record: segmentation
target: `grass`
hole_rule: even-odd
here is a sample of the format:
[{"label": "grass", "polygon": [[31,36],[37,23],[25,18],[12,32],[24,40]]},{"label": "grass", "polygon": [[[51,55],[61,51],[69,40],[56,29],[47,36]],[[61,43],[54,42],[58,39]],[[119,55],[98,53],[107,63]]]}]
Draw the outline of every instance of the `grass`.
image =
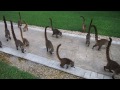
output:
[{"label": "grass", "polygon": [[[45,27],[45,26],[50,25],[50,22],[48,18],[51,17],[53,20],[53,26],[56,28],[69,30],[76,31],[81,31],[82,19],[81,20],[80,16],[84,16],[86,20],[86,22],[87,28],[88,28],[91,18],[94,18],[93,23],[94,24],[97,26],[98,31],[99,35],[113,36],[116,37],[120,38],[120,11],[21,11],[21,13],[22,19],[26,21],[29,25],[33,25]],[[17,22],[19,17],[18,15],[18,11],[0,11],[0,20],[2,20],[2,16],[5,15],[7,20],[11,20],[15,22]],[[94,31],[92,28],[91,32],[94,33]]]},{"label": "grass", "polygon": [[3,62],[3,60],[0,60],[0,79],[38,79],[36,77],[31,74],[27,72],[22,71],[13,66],[8,65],[7,63]]}]

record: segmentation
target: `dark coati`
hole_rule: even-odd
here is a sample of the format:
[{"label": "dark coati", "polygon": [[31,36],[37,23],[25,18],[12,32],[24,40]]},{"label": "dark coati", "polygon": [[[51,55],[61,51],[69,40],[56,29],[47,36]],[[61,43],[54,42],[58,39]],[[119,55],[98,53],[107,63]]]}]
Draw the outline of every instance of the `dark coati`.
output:
[{"label": "dark coati", "polygon": [[83,16],[79,16],[83,18],[82,28],[82,32],[86,32],[86,30],[85,19]]},{"label": "dark coati", "polygon": [[86,36],[86,43],[88,47],[90,44],[90,39],[91,37],[90,32],[93,19],[92,18],[89,26],[88,32]]},{"label": "dark coati", "polygon": [[110,45],[111,47],[112,38],[108,38],[111,40],[108,42],[108,44],[106,48],[106,52],[107,64],[108,65],[104,66],[104,70],[108,69],[110,73],[111,72],[113,71],[114,73],[112,77],[113,79],[114,77],[114,75],[120,74],[120,66],[117,62],[110,59],[109,53]]},{"label": "dark coati", "polygon": [[46,26],[45,29],[45,42],[47,50],[47,53],[49,51],[51,55],[54,51],[54,50],[52,42],[49,40],[48,41],[46,30],[49,26]]},{"label": "dark coati", "polygon": [[53,32],[52,36],[55,35],[56,35],[56,38],[58,38],[58,35],[62,36],[62,31],[61,33],[58,29],[54,29],[52,24],[52,20],[53,19],[49,18],[51,24],[51,28]]},{"label": "dark coati", "polygon": [[22,26],[22,24],[21,15],[19,11],[19,17],[18,24],[18,28]]},{"label": "dark coati", "polygon": [[98,49],[99,51],[101,49],[102,45],[106,45],[107,47],[108,41],[107,39],[102,39],[98,40],[98,34],[97,29],[95,25],[91,25],[91,27],[94,27],[95,31],[95,37],[96,43],[93,47],[92,49],[97,46],[99,46]]},{"label": "dark coati", "polygon": [[2,48],[2,42],[0,40],[0,48]]},{"label": "dark coati", "polygon": [[74,67],[74,62],[71,60],[67,58],[60,58],[59,53],[58,51],[60,46],[62,45],[60,43],[57,47],[56,53],[58,58],[59,59],[61,63],[60,65],[63,69],[65,64],[67,65],[66,70],[70,64],[71,67]]},{"label": "dark coati", "polygon": [[10,40],[11,40],[10,32],[7,27],[7,23],[5,17],[6,16],[3,16],[3,20],[5,25],[5,36],[7,41]]},{"label": "dark coati", "polygon": [[24,21],[23,21],[25,25],[23,29],[24,33],[26,31],[28,31],[28,24]]},{"label": "dark coati", "polygon": [[24,48],[24,44],[19,40],[17,39],[15,33],[14,32],[13,25],[12,21],[10,21],[11,25],[11,29],[13,37],[15,42],[16,47],[17,51],[19,46],[20,47],[23,54],[25,52]]},{"label": "dark coati", "polygon": [[23,35],[21,27],[20,26],[20,31],[22,40],[24,45],[27,46],[29,46],[29,41],[25,38],[23,38]]}]

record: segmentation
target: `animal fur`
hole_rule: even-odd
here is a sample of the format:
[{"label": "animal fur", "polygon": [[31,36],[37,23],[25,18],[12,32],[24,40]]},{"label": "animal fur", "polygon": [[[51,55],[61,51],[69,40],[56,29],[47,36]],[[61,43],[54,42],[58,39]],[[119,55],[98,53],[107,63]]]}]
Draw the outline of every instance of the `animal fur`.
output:
[{"label": "animal fur", "polygon": [[8,29],[6,21],[5,16],[3,16],[3,20],[5,25],[5,36],[7,41],[11,40],[10,31]]},{"label": "animal fur", "polygon": [[52,43],[49,39],[48,41],[46,30],[49,26],[46,26],[45,29],[45,45],[46,43],[47,53],[49,51],[51,55],[54,51],[54,48]]},{"label": "animal fur", "polygon": [[22,25],[21,15],[19,11],[19,18],[18,23],[18,27],[19,29]]},{"label": "animal fur", "polygon": [[98,40],[98,34],[97,29],[95,25],[91,25],[91,28],[92,26],[95,30],[95,37],[96,43],[93,47],[92,49],[94,49],[94,47],[98,46],[98,50],[100,50],[102,46],[102,45],[106,45],[107,47],[108,41],[107,39],[102,39]]},{"label": "animal fur", "polygon": [[59,50],[58,52],[60,46],[62,45],[60,43],[57,47],[56,53],[58,58],[59,59],[61,63],[60,65],[63,69],[65,64],[66,66],[67,64],[66,70],[70,64],[71,67],[74,67],[74,62],[71,60],[67,58],[60,58],[59,54]]},{"label": "animal fur", "polygon": [[29,46],[29,41],[25,38],[23,38],[23,35],[21,27],[20,26],[20,31],[22,40],[24,45],[27,46]]},{"label": "animal fur", "polygon": [[21,52],[24,53],[25,52],[24,45],[21,41],[16,38],[16,36],[14,32],[13,25],[12,21],[10,21],[11,25],[11,29],[13,37],[15,42],[16,47],[17,51],[19,46],[21,48]]},{"label": "animal fur", "polygon": [[54,29],[52,24],[52,20],[53,19],[49,18],[51,24],[51,28],[53,32],[52,36],[55,35],[56,35],[56,38],[58,38],[58,34],[60,36],[62,36],[62,31],[61,33],[58,29]]},{"label": "animal fur", "polygon": [[93,19],[92,18],[89,26],[88,32],[86,36],[86,45],[89,46],[90,44],[90,39],[91,37],[90,32]]},{"label": "animal fur", "polygon": [[28,31],[28,25],[24,20],[25,25],[23,29],[24,32]]},{"label": "animal fur", "polygon": [[83,16],[79,16],[83,18],[82,28],[82,32],[86,32],[86,30],[85,19]]},{"label": "animal fur", "polygon": [[117,62],[110,59],[109,53],[110,45],[111,47],[112,38],[108,38],[111,40],[108,42],[108,45],[106,49],[106,53],[107,63],[106,67],[105,65],[104,68],[105,72],[107,68],[109,71],[109,72],[113,72],[114,73],[112,77],[114,80],[114,76],[120,74],[120,66]]},{"label": "animal fur", "polygon": [[0,48],[2,48],[2,42],[0,40]]}]

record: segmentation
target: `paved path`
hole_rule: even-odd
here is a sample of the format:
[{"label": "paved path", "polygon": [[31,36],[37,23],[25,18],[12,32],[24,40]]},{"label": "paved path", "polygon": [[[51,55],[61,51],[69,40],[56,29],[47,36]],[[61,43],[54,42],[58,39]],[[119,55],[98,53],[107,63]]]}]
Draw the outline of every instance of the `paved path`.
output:
[{"label": "paved path", "polygon": [[[46,52],[45,44],[44,33],[44,28],[38,28],[40,29],[33,28],[29,28],[29,30],[28,32],[24,32],[24,37],[28,39],[30,43],[30,47],[28,47],[26,48],[27,52],[25,53],[30,53],[32,55],[37,55],[37,56],[45,58],[50,61],[50,60],[53,61],[53,60],[59,63],[59,61],[56,55],[56,50],[57,45],[61,43],[62,44],[59,50],[60,56],[63,57],[67,57],[71,59],[75,62],[75,66],[82,69],[90,71],[89,74],[93,75],[93,76],[95,75],[90,72],[92,71],[94,73],[99,73],[100,75],[104,75],[111,76],[112,74],[103,70],[103,66],[105,66],[107,62],[106,57],[105,51],[105,47],[102,47],[101,51],[97,51],[96,48],[93,50],[91,49],[95,42],[96,41],[92,40],[91,43],[90,47],[86,47],[85,42],[85,37],[82,37],[77,35],[64,33],[63,35],[64,36],[57,39],[53,37],[52,38],[52,33],[48,28],[48,33],[47,33],[49,40],[51,40],[53,44],[55,51],[55,53],[52,55]],[[2,21],[0,24],[0,28],[1,32],[0,35],[0,39],[2,42],[4,46],[4,47],[8,47],[12,49],[16,52],[21,53],[20,49],[19,51],[17,51],[15,50],[16,48],[14,43],[13,36],[11,41],[7,42],[5,37],[4,34],[4,24]],[[120,63],[120,45],[118,41],[117,43],[119,44],[113,44],[112,42],[111,51],[111,58],[119,63]],[[20,35],[20,31],[17,26],[17,25],[14,24],[14,30],[16,35],[18,39],[21,39]],[[11,33],[11,28],[9,22],[8,23],[8,27]],[[87,77],[87,74],[83,73],[85,74],[83,75]]]}]

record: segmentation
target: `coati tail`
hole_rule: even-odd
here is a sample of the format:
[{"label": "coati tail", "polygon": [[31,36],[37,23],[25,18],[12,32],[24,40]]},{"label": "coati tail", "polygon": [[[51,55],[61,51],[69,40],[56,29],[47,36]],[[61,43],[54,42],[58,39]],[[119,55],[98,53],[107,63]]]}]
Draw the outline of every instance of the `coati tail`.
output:
[{"label": "coati tail", "polygon": [[57,50],[56,51],[58,59],[61,61],[61,59],[59,55],[59,51],[58,51],[60,46],[62,45],[60,43],[57,47]]},{"label": "coati tail", "polygon": [[89,26],[88,33],[89,35],[90,33],[90,31],[93,19],[92,18]]},{"label": "coati tail", "polygon": [[49,18],[52,30],[53,30],[53,27],[52,20],[53,19]]},{"label": "coati tail", "polygon": [[109,40],[108,45],[106,49],[106,53],[107,61],[109,62],[111,60],[109,54],[109,50],[111,45],[112,39],[113,38],[109,37],[110,41]]},{"label": "coati tail", "polygon": [[91,28],[92,26],[95,30],[95,39],[97,43],[98,41],[98,34],[97,29],[95,25],[91,25]]},{"label": "coati tail", "polygon": [[46,26],[45,29],[45,40],[47,41],[48,40],[46,31],[49,26]]},{"label": "coati tail", "polygon": [[85,18],[83,16],[79,16],[83,18],[83,24],[85,22]]}]

